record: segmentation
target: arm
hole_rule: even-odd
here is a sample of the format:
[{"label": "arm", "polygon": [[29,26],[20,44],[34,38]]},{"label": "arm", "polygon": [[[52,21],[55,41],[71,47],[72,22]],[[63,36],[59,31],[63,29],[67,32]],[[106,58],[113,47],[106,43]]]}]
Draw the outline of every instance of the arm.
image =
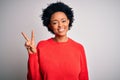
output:
[{"label": "arm", "polygon": [[40,70],[38,57],[38,53],[39,53],[36,48],[35,43],[34,36],[34,32],[32,31],[31,35],[31,39],[28,38],[26,34],[22,32],[23,37],[27,40],[26,41],[25,46],[28,52],[28,57],[29,55],[28,62],[28,71],[27,80],[42,80],[40,76]]},{"label": "arm", "polygon": [[35,54],[29,54],[28,65],[28,69],[27,80],[42,80],[41,77],[40,73],[40,69],[38,59],[37,53],[33,53]]},{"label": "arm", "polygon": [[88,74],[87,63],[84,49],[82,46],[80,59],[81,64],[80,62],[81,66],[81,71],[79,76],[79,80],[89,80]]}]

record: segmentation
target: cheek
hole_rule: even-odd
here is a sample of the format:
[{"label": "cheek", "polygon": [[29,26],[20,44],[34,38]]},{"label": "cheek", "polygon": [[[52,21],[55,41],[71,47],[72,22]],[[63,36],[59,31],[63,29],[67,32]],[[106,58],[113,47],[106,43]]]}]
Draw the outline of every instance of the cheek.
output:
[{"label": "cheek", "polygon": [[52,26],[51,29],[54,33],[57,29],[57,26]]},{"label": "cheek", "polygon": [[51,25],[48,27],[52,30],[56,29],[56,26]]}]

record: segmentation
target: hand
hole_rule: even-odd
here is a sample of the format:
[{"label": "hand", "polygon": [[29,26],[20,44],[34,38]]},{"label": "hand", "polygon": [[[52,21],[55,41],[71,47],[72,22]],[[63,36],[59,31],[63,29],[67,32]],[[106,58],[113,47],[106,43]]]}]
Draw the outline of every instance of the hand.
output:
[{"label": "hand", "polygon": [[36,53],[37,52],[35,44],[34,35],[34,31],[32,31],[31,34],[31,39],[29,39],[27,35],[23,32],[22,33],[22,34],[26,41],[25,44],[26,50],[27,48],[28,53]]}]

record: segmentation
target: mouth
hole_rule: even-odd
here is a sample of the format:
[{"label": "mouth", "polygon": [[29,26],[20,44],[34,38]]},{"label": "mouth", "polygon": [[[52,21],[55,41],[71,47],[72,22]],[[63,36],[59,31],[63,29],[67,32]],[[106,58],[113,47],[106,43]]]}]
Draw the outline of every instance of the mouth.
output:
[{"label": "mouth", "polygon": [[66,29],[63,28],[58,29],[59,32],[62,32]]}]

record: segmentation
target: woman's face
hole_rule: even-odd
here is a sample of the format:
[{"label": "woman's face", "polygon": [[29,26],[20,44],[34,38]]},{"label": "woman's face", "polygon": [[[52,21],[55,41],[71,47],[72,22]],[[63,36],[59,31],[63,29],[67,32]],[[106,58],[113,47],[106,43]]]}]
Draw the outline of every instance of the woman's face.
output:
[{"label": "woman's face", "polygon": [[67,34],[67,32],[69,28],[69,20],[65,14],[64,12],[56,12],[51,16],[50,24],[49,28],[50,27],[53,31],[56,36],[66,36]]}]

